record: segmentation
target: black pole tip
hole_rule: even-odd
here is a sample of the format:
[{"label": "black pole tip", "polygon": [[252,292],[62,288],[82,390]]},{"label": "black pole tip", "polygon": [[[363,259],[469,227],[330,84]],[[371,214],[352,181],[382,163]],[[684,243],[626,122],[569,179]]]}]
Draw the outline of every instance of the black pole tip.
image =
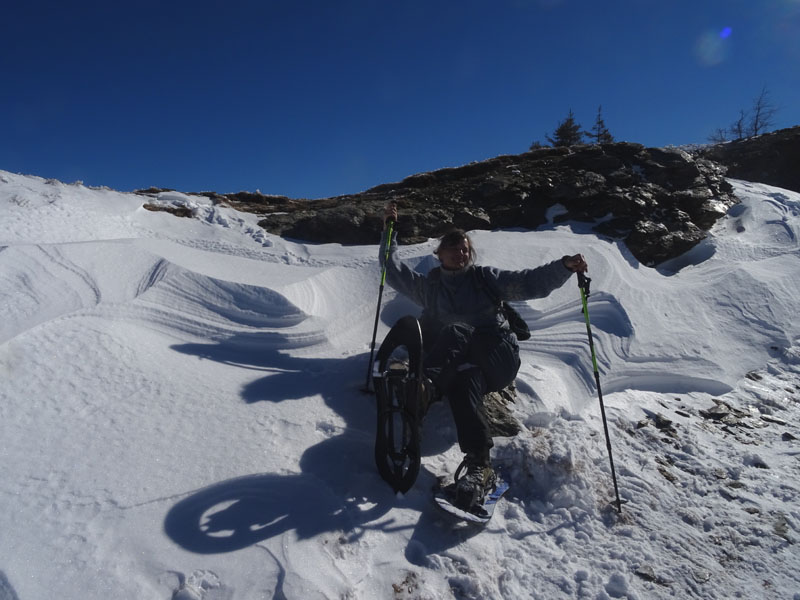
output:
[{"label": "black pole tip", "polygon": [[577,273],[578,286],[584,293],[587,298],[589,297],[590,293],[590,287],[591,279],[582,272]]}]

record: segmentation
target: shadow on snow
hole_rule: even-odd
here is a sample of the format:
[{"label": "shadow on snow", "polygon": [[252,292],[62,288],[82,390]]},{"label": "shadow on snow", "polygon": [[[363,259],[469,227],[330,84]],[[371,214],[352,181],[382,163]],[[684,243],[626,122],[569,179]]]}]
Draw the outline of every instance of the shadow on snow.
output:
[{"label": "shadow on snow", "polygon": [[[165,517],[164,530],[173,541],[189,551],[201,554],[225,553],[245,548],[293,530],[299,539],[309,539],[326,532],[341,531],[347,543],[357,541],[366,530],[374,529],[389,532],[400,529],[415,529],[405,554],[415,564],[426,564],[426,553],[445,551],[481,530],[477,528],[456,527],[451,533],[440,525],[449,518],[438,512],[430,498],[436,477],[424,468],[412,490],[403,498],[398,498],[380,478],[374,463],[375,401],[357,390],[364,384],[368,359],[366,354],[338,359],[292,357],[275,346],[273,333],[269,344],[262,344],[260,335],[241,335],[213,344],[185,344],[174,346],[177,351],[222,363],[269,372],[241,389],[241,397],[247,404],[261,401],[280,402],[318,396],[345,421],[342,432],[306,449],[299,461],[300,473],[273,473],[255,474],[221,482],[191,493],[172,507]],[[447,423],[449,412],[445,405],[434,410],[423,446],[424,455],[439,454],[455,442],[455,435]],[[420,510],[421,518],[416,526],[398,526],[387,513],[393,508]]]},{"label": "shadow on snow", "polygon": [[[374,463],[375,399],[358,391],[365,379],[368,355],[364,354],[339,359],[296,357],[281,351],[292,346],[287,337],[285,345],[277,343],[274,332],[267,337],[258,334],[242,335],[211,344],[192,343],[173,346],[176,351],[231,365],[268,373],[242,388],[240,395],[245,402],[279,402],[318,396],[346,422],[340,433],[335,436],[333,426],[320,428],[333,436],[305,449],[299,461],[300,473],[263,473],[227,480],[193,492],[173,506],[165,517],[164,530],[173,541],[187,550],[201,554],[225,553],[245,548],[293,530],[299,539],[308,539],[327,532],[342,532],[344,542],[355,542],[370,528],[387,532],[413,528],[405,556],[413,565],[430,565],[430,555],[442,553],[482,531],[489,533],[493,530],[466,525],[438,511],[433,502],[431,490],[438,478],[423,466],[416,484],[404,498],[396,496],[380,478]],[[455,443],[455,432],[449,420],[449,411],[445,405],[434,407],[424,425],[423,456],[442,453]],[[419,510],[421,517],[415,526],[399,526],[389,514],[393,507]]]},{"label": "shadow on snow", "polygon": [[188,550],[199,553],[217,553],[238,550],[294,529],[301,539],[313,537],[327,531],[363,532],[363,528],[388,528],[392,521],[368,525],[388,512],[394,501],[390,488],[382,489],[373,461],[374,401],[358,392],[359,376],[366,374],[367,356],[362,355],[338,359],[301,358],[285,354],[275,347],[273,333],[269,349],[259,343],[260,335],[241,335],[215,344],[184,344],[173,347],[177,351],[224,363],[271,372],[241,389],[241,398],[248,403],[262,401],[279,402],[318,395],[346,421],[343,432],[306,449],[299,461],[300,473],[251,475],[222,482],[197,491],[179,502],[168,512],[164,525],[166,533],[177,543]]}]

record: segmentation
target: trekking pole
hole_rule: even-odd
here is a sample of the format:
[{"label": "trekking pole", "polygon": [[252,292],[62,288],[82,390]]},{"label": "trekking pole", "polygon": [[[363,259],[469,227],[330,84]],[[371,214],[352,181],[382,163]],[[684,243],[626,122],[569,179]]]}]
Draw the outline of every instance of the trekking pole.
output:
[{"label": "trekking pole", "polygon": [[604,430],[616,499],[617,512],[621,515],[621,502],[619,494],[607,422],[600,382],[599,373],[588,310],[587,301],[590,294],[590,285],[591,279],[587,277],[582,273],[578,271],[578,284],[581,294],[582,304],[589,341],[594,374],[597,388]]},{"label": "trekking pole", "polygon": [[389,251],[392,235],[394,222],[388,219],[386,231],[386,246],[380,282],[377,306],[372,337],[369,362],[367,369],[365,385],[363,391],[367,393],[371,392],[370,387],[370,383],[373,367],[375,345],[381,305],[382,301],[382,296],[385,285],[386,273],[386,264],[389,258]]}]

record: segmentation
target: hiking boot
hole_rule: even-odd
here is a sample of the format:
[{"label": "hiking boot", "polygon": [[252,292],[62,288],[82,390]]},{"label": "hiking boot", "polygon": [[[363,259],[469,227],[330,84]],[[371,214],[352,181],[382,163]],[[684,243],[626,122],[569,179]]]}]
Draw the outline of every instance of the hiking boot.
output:
[{"label": "hiking boot", "polygon": [[468,454],[459,466],[456,472],[455,497],[455,504],[465,510],[470,510],[482,503],[485,495],[493,489],[496,482],[496,477],[487,457],[478,457]]},{"label": "hiking boot", "polygon": [[392,372],[408,372],[409,363],[408,359],[395,358],[393,357],[389,362],[387,366],[387,371],[391,373]]}]

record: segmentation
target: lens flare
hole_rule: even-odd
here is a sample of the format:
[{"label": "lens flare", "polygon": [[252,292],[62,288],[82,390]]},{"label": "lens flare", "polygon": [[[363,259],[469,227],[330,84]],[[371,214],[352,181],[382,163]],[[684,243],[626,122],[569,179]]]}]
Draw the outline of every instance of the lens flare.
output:
[{"label": "lens flare", "polygon": [[731,36],[732,32],[732,28],[728,27],[724,27],[726,28],[723,28],[719,35],[720,38],[725,39],[726,39]]},{"label": "lens flare", "polygon": [[703,66],[712,67],[720,64],[726,60],[728,52],[727,45],[727,39],[730,35],[730,33],[726,36],[721,35],[726,31],[721,32],[715,31],[706,31],[700,36],[695,44],[694,53],[699,63]]}]

